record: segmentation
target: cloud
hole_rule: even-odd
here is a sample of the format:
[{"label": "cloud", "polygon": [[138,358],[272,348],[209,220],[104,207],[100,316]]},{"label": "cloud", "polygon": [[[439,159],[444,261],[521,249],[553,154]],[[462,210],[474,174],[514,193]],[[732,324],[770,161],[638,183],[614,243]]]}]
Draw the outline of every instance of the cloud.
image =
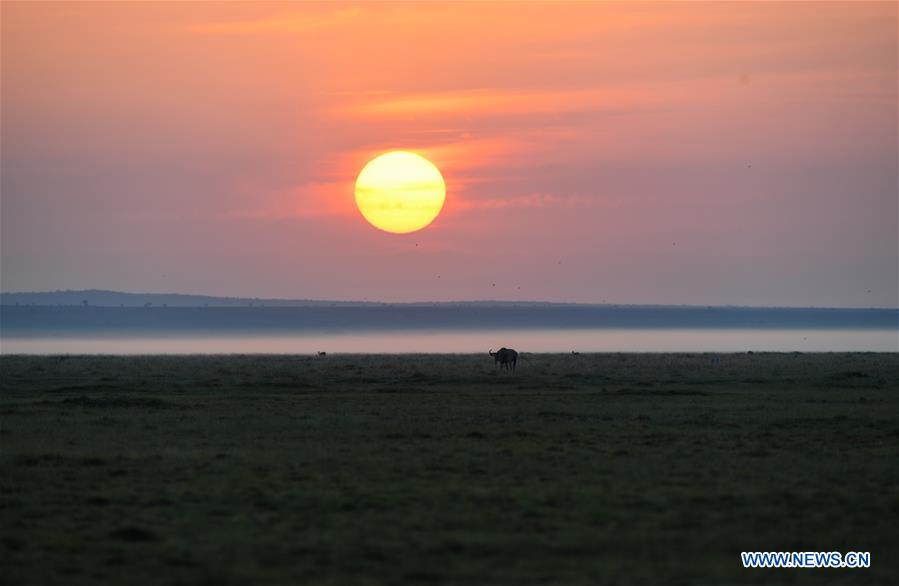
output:
[{"label": "cloud", "polygon": [[328,181],[326,182],[314,182],[279,190],[270,191],[263,195],[248,193],[244,199],[252,204],[245,207],[232,209],[220,215],[220,219],[233,220],[281,220],[295,218],[316,218],[347,215],[355,210],[353,195],[353,181]]},{"label": "cloud", "polygon": [[188,27],[191,32],[214,35],[249,35],[275,33],[291,33],[337,26],[357,18],[362,13],[358,7],[350,7],[330,12],[317,14],[313,13],[298,14],[276,17],[244,20],[218,21],[196,24]]},{"label": "cloud", "polygon": [[636,93],[632,87],[617,86],[565,91],[542,90],[531,91],[483,89],[443,92],[392,94],[383,92],[366,95],[361,99],[340,105],[330,111],[333,115],[359,117],[369,119],[373,117],[434,117],[451,115],[469,117],[533,115],[598,111],[629,111],[665,103],[662,96],[644,91]]},{"label": "cloud", "polygon": [[596,199],[579,195],[563,195],[547,193],[533,193],[522,196],[514,196],[501,198],[491,197],[487,198],[479,197],[468,197],[457,202],[453,205],[461,210],[484,209],[525,209],[558,208],[591,207],[596,205]]}]

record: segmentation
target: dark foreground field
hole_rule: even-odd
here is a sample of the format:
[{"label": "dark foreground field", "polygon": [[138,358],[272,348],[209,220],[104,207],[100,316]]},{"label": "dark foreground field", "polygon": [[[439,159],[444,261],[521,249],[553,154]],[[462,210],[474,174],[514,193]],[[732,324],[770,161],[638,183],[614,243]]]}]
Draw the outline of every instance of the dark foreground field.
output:
[{"label": "dark foreground field", "polygon": [[[0,575],[11,584],[431,584],[580,584],[899,583],[899,354],[724,354],[716,365],[708,355],[605,355],[523,355],[517,373],[495,372],[488,356],[0,357],[0,463]],[[743,570],[740,551],[871,551],[869,570]]]}]

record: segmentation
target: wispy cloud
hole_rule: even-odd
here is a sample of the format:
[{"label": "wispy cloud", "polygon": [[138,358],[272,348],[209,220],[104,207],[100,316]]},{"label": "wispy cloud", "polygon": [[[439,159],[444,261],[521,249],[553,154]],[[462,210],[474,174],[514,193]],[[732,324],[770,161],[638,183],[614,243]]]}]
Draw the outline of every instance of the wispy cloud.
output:
[{"label": "wispy cloud", "polygon": [[460,210],[483,209],[517,209],[562,208],[589,207],[596,206],[597,199],[578,195],[562,195],[547,193],[533,193],[528,195],[503,197],[469,197],[456,202],[455,206]]},{"label": "wispy cloud", "polygon": [[306,12],[302,14],[294,14],[268,18],[209,22],[193,25],[188,28],[193,32],[214,35],[245,35],[298,32],[335,26],[343,24],[360,16],[361,10],[357,7],[349,7],[323,13]]},{"label": "wispy cloud", "polygon": [[247,198],[253,205],[229,210],[219,215],[220,219],[233,220],[279,220],[301,218],[319,218],[327,216],[344,216],[355,212],[352,181],[330,181],[326,182],[314,182],[285,189],[270,191],[262,195]]},{"label": "wispy cloud", "polygon": [[663,97],[643,91],[636,93],[632,87],[619,86],[563,91],[546,90],[540,91],[527,91],[484,89],[428,93],[366,95],[358,100],[346,102],[332,109],[331,113],[340,116],[356,116],[369,119],[374,116],[393,117],[439,116],[454,115],[470,117],[475,116],[498,116],[535,115],[584,111],[617,110],[632,110],[660,104]]}]

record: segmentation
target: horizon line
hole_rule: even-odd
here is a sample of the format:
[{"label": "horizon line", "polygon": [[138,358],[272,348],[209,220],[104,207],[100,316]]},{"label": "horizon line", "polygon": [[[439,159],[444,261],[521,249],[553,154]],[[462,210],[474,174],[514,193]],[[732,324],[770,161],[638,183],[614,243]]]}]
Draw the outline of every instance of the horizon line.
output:
[{"label": "horizon line", "polygon": [[[521,304],[577,306],[676,307],[691,308],[769,309],[861,310],[899,311],[899,303],[894,307],[882,307],[790,305],[753,305],[731,304],[683,303],[642,303],[561,301],[485,299],[394,301],[308,298],[236,296],[199,293],[159,292],[137,292],[106,289],[57,289],[41,291],[0,291],[0,297],[10,295],[42,295],[53,294],[98,293],[137,296],[176,296],[215,299],[289,303],[328,303],[380,305],[423,305],[430,304],[439,305],[462,304]],[[107,307],[99,304],[93,307]]]}]

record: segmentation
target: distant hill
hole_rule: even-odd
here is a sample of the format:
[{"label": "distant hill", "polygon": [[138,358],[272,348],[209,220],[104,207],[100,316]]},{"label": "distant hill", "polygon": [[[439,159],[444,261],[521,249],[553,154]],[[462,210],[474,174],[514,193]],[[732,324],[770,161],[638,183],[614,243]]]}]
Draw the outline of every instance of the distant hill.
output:
[{"label": "distant hill", "polygon": [[0,293],[0,305],[72,306],[121,307],[167,306],[172,307],[245,307],[250,306],[297,307],[343,305],[356,306],[368,305],[364,302],[339,302],[308,300],[270,299],[208,296],[171,293],[132,293],[92,289],[90,290],[60,290],[48,292],[30,292]]},{"label": "distant hill", "polygon": [[54,335],[138,335],[145,332],[159,335],[228,334],[294,334],[312,331],[348,332],[397,330],[524,329],[675,329],[686,328],[811,329],[826,328],[883,329],[896,330],[899,325],[899,309],[845,309],[595,305],[504,302],[414,303],[333,302],[329,301],[215,297],[171,294],[137,294],[89,290],[36,293],[4,293],[0,306],[0,337]]},{"label": "distant hill", "polygon": [[132,293],[92,289],[90,290],[60,290],[48,292],[22,292],[0,293],[0,305],[9,306],[21,305],[40,306],[146,307],[331,307],[423,306],[550,306],[570,306],[575,304],[539,302],[513,302],[491,301],[394,303],[359,301],[332,301],[326,300],[226,297],[169,293]]}]

